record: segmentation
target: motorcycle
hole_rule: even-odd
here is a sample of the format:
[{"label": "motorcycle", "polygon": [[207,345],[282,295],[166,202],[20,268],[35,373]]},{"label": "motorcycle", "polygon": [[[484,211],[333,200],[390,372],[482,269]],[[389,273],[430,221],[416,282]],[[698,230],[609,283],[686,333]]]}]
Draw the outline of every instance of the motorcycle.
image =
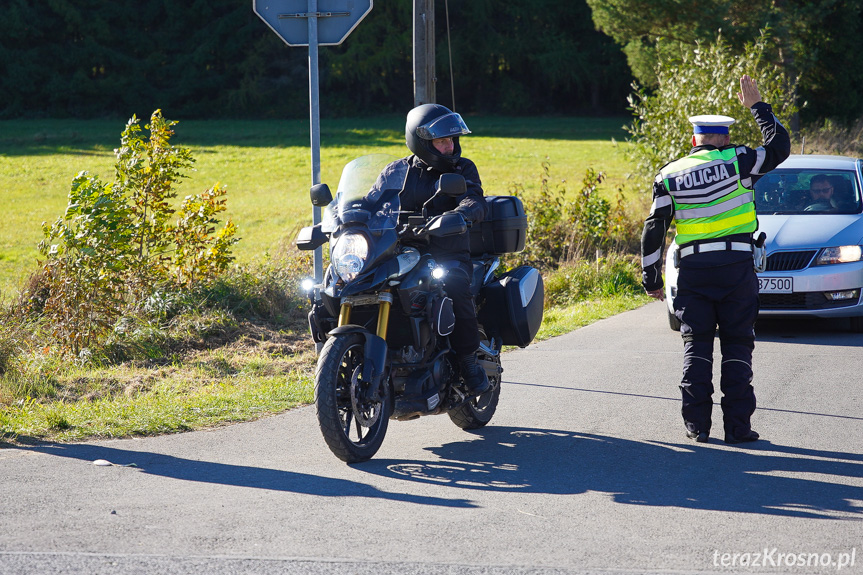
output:
[{"label": "motorcycle", "polygon": [[[452,302],[443,289],[446,270],[422,249],[426,239],[469,232],[462,215],[451,212],[429,218],[425,206],[420,214],[401,213],[399,195],[407,180],[407,168],[381,177],[381,170],[396,158],[381,153],[354,159],[343,170],[334,199],[326,183],[311,187],[311,204],[325,208],[321,223],[301,229],[296,241],[298,248],[310,251],[329,242],[331,259],[320,284],[308,286],[310,334],[320,349],[316,370],[314,399],[319,426],[328,447],[340,459],[351,464],[373,458],[384,440],[390,419],[405,421],[426,415],[447,413],[452,421],[463,430],[477,429],[489,423],[497,408],[501,391],[501,349],[503,345],[528,346],[542,322],[544,291],[542,277],[535,268],[523,266],[499,275],[500,255],[523,250],[528,223],[520,199],[510,196],[486,196],[490,217],[469,229],[473,267],[472,290],[475,296],[481,343],[476,359],[489,378],[490,388],[480,395],[472,395],[465,385],[448,338],[455,324]],[[467,191],[463,176],[445,173],[439,180],[437,193],[458,197]]]}]

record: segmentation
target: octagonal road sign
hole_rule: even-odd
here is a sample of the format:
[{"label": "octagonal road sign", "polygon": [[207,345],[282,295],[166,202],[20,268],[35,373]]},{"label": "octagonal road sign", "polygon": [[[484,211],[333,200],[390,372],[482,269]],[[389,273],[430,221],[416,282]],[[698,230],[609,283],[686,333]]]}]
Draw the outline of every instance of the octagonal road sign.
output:
[{"label": "octagonal road sign", "polygon": [[[290,46],[308,46],[309,42],[308,19],[311,15],[308,0],[253,0],[253,10],[268,26]],[[339,45],[372,9],[373,0],[317,0],[317,21],[318,45]]]}]

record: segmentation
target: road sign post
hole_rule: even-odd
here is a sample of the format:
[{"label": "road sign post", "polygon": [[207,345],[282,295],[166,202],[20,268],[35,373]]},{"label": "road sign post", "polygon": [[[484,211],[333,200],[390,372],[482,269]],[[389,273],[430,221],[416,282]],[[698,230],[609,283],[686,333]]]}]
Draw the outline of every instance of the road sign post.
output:
[{"label": "road sign post", "polygon": [[[374,0],[253,0],[253,10],[289,47],[309,46],[309,76],[312,185],[320,184],[320,124],[319,101],[318,46],[339,45],[372,9]],[[322,261],[322,247],[314,251],[314,275],[316,284],[320,284],[323,278]],[[313,207],[313,224],[321,222],[321,207]]]}]

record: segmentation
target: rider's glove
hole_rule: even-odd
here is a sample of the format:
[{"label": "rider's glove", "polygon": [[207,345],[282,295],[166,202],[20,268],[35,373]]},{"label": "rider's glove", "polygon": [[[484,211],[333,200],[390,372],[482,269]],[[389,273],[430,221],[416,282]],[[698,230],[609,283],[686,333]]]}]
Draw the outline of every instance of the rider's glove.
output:
[{"label": "rider's glove", "polygon": [[468,218],[467,212],[459,208],[456,209],[445,212],[443,213],[448,214],[457,214],[461,216],[469,228],[473,222]]}]

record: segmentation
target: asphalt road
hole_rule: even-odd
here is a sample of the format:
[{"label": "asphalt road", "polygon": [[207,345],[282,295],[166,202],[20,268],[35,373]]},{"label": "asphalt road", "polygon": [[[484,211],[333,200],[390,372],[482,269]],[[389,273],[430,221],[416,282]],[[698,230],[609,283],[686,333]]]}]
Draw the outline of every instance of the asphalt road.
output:
[{"label": "asphalt road", "polygon": [[[313,406],[245,424],[172,436],[0,449],[0,574],[363,574],[410,573],[424,574],[753,573],[863,573],[863,335],[849,333],[842,322],[759,323],[755,362],[758,410],[752,422],[764,439],[748,446],[729,446],[714,438],[706,446],[684,438],[677,387],[682,361],[680,334],[668,330],[663,304],[656,303],[503,356],[504,387],[498,412],[488,427],[474,432],[460,431],[445,415],[392,423],[384,445],[373,461],[348,467],[330,454],[317,428]],[[114,465],[93,465],[100,458]],[[713,419],[722,420],[717,404]]]}]

